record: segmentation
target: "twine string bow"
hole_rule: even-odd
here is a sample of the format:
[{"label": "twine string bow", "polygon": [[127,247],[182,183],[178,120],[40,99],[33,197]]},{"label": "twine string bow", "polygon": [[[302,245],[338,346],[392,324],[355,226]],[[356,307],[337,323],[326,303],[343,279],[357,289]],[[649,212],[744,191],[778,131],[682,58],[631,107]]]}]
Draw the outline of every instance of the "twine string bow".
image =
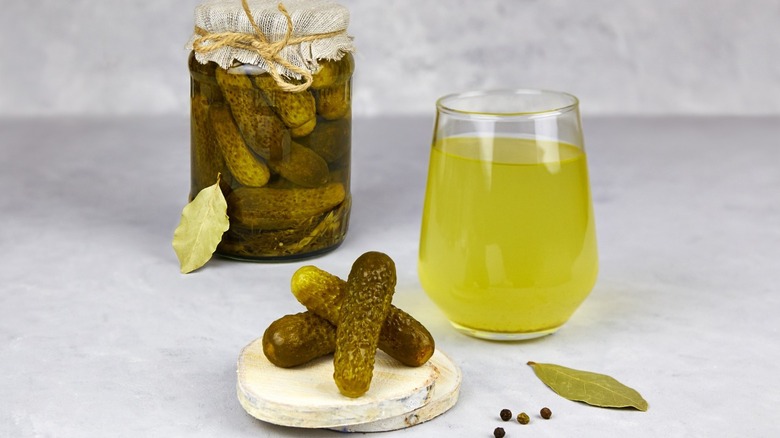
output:
[{"label": "twine string bow", "polygon": [[[252,15],[247,0],[242,0],[242,7],[254,31],[253,34],[234,32],[220,32],[212,33],[196,26],[195,32],[199,37],[193,41],[193,51],[199,54],[205,54],[228,47],[242,49],[254,52],[265,61],[268,67],[268,72],[282,90],[290,92],[298,92],[308,89],[312,82],[312,74],[307,68],[296,66],[281,55],[281,51],[288,46],[335,36],[344,33],[344,30],[292,38],[293,26],[292,19],[289,13],[282,3],[278,3],[278,9],[286,19],[286,29],[284,37],[280,40],[275,42],[270,42]],[[286,77],[279,72],[280,67],[303,77],[304,83],[296,83],[293,78]]]}]

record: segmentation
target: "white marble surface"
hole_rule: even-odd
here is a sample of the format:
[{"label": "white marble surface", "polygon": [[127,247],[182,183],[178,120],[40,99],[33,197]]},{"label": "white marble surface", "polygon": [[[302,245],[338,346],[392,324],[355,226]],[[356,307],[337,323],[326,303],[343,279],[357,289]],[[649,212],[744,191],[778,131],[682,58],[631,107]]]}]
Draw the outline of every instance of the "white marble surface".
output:
[{"label": "white marble surface", "polygon": [[[428,114],[432,101],[444,92],[503,87],[550,88],[571,92],[583,98],[585,114],[780,114],[780,0],[478,0],[397,0],[389,1],[339,0],[352,11],[350,33],[356,37],[355,109],[357,115]],[[100,0],[3,0],[0,29],[0,116],[19,115],[188,114],[185,44],[193,32],[193,10],[201,0],[110,1]]]},{"label": "white marble surface", "polygon": [[[536,341],[504,344],[481,341],[456,333],[421,291],[416,274],[416,255],[431,119],[359,119],[355,120],[354,207],[351,231],[343,247],[312,262],[343,276],[356,256],[367,250],[382,250],[397,260],[399,284],[394,302],[423,321],[465,374],[459,403],[450,412],[428,423],[394,433],[393,437],[490,436],[494,427],[501,426],[512,436],[608,436],[657,437],[776,436],[780,428],[774,417],[780,398],[777,381],[780,244],[780,122],[777,118],[585,119],[601,260],[600,278],[590,298],[559,333]],[[0,123],[0,258],[0,437],[333,437],[335,432],[286,429],[254,420],[242,410],[235,396],[235,363],[240,350],[276,318],[301,309],[287,289],[290,276],[302,263],[262,265],[217,259],[191,275],[180,275],[170,240],[188,191],[188,123],[186,119],[3,119]],[[561,399],[539,382],[525,364],[529,359],[607,373],[638,389],[651,404],[648,412],[600,409]],[[497,420],[500,408],[534,412],[546,405],[554,411],[553,420],[524,426]]]}]

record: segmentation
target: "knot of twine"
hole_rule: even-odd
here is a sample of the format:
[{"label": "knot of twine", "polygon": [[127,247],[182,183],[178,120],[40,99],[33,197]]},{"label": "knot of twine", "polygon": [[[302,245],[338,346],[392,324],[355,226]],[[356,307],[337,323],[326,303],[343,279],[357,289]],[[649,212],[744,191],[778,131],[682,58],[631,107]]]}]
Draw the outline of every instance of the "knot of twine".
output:
[{"label": "knot of twine", "polygon": [[[268,67],[268,72],[282,90],[290,92],[298,92],[308,89],[313,79],[312,74],[308,69],[294,65],[279,54],[285,47],[335,36],[346,32],[343,30],[292,38],[293,26],[291,16],[282,3],[278,3],[278,9],[283,15],[288,23],[283,39],[273,43],[266,37],[251,14],[247,0],[242,0],[242,7],[254,30],[254,34],[249,34],[237,32],[223,32],[211,33],[199,27],[195,27],[195,33],[200,36],[192,42],[193,51],[199,54],[205,54],[228,47],[248,50],[254,52],[266,62]],[[279,66],[301,76],[305,81],[301,84],[297,84],[288,78],[279,73]]]}]

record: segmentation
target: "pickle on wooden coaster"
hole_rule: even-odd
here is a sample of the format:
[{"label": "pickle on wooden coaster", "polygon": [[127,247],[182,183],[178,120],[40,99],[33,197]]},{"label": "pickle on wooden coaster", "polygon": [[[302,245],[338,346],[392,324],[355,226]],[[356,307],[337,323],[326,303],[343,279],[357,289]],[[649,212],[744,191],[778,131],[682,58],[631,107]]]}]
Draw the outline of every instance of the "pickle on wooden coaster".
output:
[{"label": "pickle on wooden coaster", "polygon": [[361,433],[390,431],[408,428],[428,421],[446,412],[457,403],[462,376],[461,371],[453,361],[438,349],[430,359],[430,364],[435,367],[438,371],[434,387],[429,399],[425,405],[396,416],[389,416],[382,419],[338,427],[330,428],[340,432],[356,432]]},{"label": "pickle on wooden coaster", "polygon": [[396,284],[395,264],[387,255],[379,252],[369,252],[360,256],[354,263],[348,277],[346,290],[342,300],[336,338],[336,348],[334,354],[334,380],[340,392],[347,397],[358,397],[367,392],[371,384],[376,353],[381,329],[389,311]]},{"label": "pickle on wooden coaster", "polygon": [[[429,360],[435,349],[435,343],[431,334],[422,324],[407,313],[392,305],[381,328],[378,347],[392,357],[407,366],[420,366]],[[334,325],[338,325],[341,318],[341,304],[347,288],[347,282],[338,277],[312,265],[308,265],[300,268],[294,273],[291,282],[291,290],[296,299],[310,311],[322,317]]]},{"label": "pickle on wooden coaster", "polygon": [[307,363],[316,358],[332,353],[335,349],[336,328],[326,320],[309,311],[296,314],[286,315],[270,324],[264,333],[263,338],[263,352],[270,362],[279,367],[288,368],[297,366]]}]

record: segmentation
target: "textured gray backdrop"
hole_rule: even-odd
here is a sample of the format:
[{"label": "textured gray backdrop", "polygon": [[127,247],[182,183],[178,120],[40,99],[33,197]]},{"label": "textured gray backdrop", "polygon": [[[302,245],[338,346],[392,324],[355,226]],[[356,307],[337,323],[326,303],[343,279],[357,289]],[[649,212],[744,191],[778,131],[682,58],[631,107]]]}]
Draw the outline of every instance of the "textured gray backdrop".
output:
[{"label": "textured gray backdrop", "polygon": [[[356,37],[358,70],[355,77],[354,109],[356,115],[409,114],[431,113],[436,96],[455,91],[505,87],[551,88],[572,92],[580,97],[587,114],[780,114],[780,0],[342,0],[353,11],[350,32]],[[69,115],[186,114],[188,110],[188,78],[184,45],[191,32],[193,9],[199,0],[36,0],[3,0],[0,32],[0,115]]]}]

